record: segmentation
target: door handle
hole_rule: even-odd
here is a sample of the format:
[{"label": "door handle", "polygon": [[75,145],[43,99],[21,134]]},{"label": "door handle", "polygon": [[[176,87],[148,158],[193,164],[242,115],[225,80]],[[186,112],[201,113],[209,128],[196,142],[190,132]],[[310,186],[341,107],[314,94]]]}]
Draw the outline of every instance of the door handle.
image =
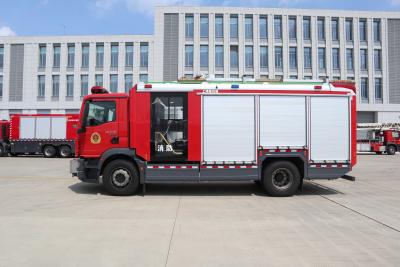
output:
[{"label": "door handle", "polygon": [[111,139],[111,143],[114,144],[118,144],[119,142],[119,138],[118,137],[114,137]]}]

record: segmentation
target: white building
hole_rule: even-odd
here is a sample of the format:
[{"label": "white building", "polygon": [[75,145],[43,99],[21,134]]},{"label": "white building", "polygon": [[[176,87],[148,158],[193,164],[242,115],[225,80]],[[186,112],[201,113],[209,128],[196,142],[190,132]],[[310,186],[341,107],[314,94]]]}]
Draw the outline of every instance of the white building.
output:
[{"label": "white building", "polygon": [[139,81],[146,81],[154,76],[153,65],[153,52],[154,47],[153,36],[133,35],[126,35],[116,36],[69,36],[33,37],[0,37],[0,118],[8,118],[9,114],[24,113],[30,114],[43,113],[78,113],[82,97],[88,93],[93,85],[103,85],[113,91],[123,92]]},{"label": "white building", "polygon": [[[91,86],[99,82],[102,74],[104,86],[114,90],[124,91],[130,84],[130,76],[133,84],[139,80],[171,81],[183,76],[190,77],[203,73],[222,78],[239,78],[246,77],[276,79],[351,79],[358,83],[358,117],[361,122],[400,122],[400,12],[379,12],[323,10],[219,7],[158,7],[155,11],[155,31],[153,36],[75,36],[33,37],[0,37],[0,65],[0,79],[2,91],[0,103],[0,112],[4,118],[11,113],[21,112],[36,113],[51,112],[55,113],[74,112],[79,109],[81,96]],[[89,45],[88,65],[82,68],[83,47]],[[75,48],[74,68],[69,67],[69,52],[73,44]],[[104,57],[102,67],[96,65],[100,54]],[[131,58],[131,43],[133,43],[133,64],[126,58]],[[59,82],[58,98],[55,94],[58,78]],[[1,62],[2,53],[4,58],[3,69]],[[45,56],[46,62],[41,64]]]}]

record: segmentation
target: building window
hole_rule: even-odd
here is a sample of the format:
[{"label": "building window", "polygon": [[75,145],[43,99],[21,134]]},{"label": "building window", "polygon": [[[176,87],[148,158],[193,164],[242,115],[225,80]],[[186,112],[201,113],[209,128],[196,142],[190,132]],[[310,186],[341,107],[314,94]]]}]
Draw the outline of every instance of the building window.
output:
[{"label": "building window", "polygon": [[96,67],[101,68],[103,67],[104,63],[104,47],[103,43],[96,45]]},{"label": "building window", "polygon": [[295,47],[290,47],[289,50],[289,63],[290,69],[297,69],[297,48]]},{"label": "building window", "polygon": [[238,16],[236,15],[231,15],[230,18],[230,38],[234,39],[238,38]]},{"label": "building window", "polygon": [[2,98],[3,94],[3,76],[0,76],[0,98]]},{"label": "building window", "polygon": [[111,67],[118,67],[118,60],[119,48],[118,44],[112,44],[111,47]]},{"label": "building window", "polygon": [[89,44],[82,44],[82,67],[87,68],[89,67]]},{"label": "building window", "polygon": [[39,67],[41,68],[45,68],[46,66],[46,45],[40,45],[39,48]]},{"label": "building window", "polygon": [[133,43],[126,43],[125,48],[125,66],[130,67],[134,66],[133,65],[134,52],[134,48]]},{"label": "building window", "polygon": [[332,67],[335,71],[336,70],[340,69],[340,56],[339,49],[337,48],[333,48],[332,51]]},{"label": "building window", "polygon": [[278,46],[276,47],[275,48],[275,68],[278,69],[282,69],[283,67],[283,62],[282,47]]},{"label": "building window", "polygon": [[361,96],[362,100],[367,101],[368,101],[369,96],[368,91],[368,78],[361,78]]},{"label": "building window", "polygon": [[303,39],[306,40],[310,40],[311,38],[311,19],[310,17],[307,17],[303,18]]},{"label": "building window", "polygon": [[354,68],[354,62],[353,53],[353,49],[346,49],[346,58],[347,66],[347,70],[353,70]]},{"label": "building window", "polygon": [[194,24],[194,20],[193,15],[186,15],[185,18],[185,37],[188,38],[193,38]]},{"label": "building window", "polygon": [[297,38],[297,33],[296,18],[294,17],[290,17],[289,20],[289,38],[293,40]]},{"label": "building window", "polygon": [[209,19],[208,15],[204,14],[203,13],[200,17],[200,37],[203,38],[208,38],[209,34]]},{"label": "building window", "polygon": [[133,85],[133,75],[131,74],[125,74],[125,84],[124,82],[125,92],[128,93],[129,93],[129,92]]},{"label": "building window", "polygon": [[263,68],[268,68],[268,47],[266,46],[261,46],[260,49],[260,67]]},{"label": "building window", "polygon": [[380,20],[375,20],[373,21],[373,25],[374,33],[373,31],[374,38],[374,42],[380,42],[381,40],[381,25]]},{"label": "building window", "polygon": [[366,19],[362,19],[359,21],[360,41],[363,42],[367,41],[367,23]]},{"label": "building window", "polygon": [[215,47],[215,66],[218,67],[223,67],[224,65],[224,54],[223,47],[222,45],[218,45],[216,46]]},{"label": "building window", "polygon": [[96,74],[95,77],[95,85],[98,86],[103,86],[103,75],[101,74]]},{"label": "building window", "polygon": [[230,46],[230,67],[233,68],[238,68],[238,46]]},{"label": "building window", "polygon": [[60,46],[59,44],[55,44],[54,46],[53,44],[53,67],[58,68],[60,67]]},{"label": "building window", "polygon": [[325,48],[318,48],[318,64],[319,70],[325,70],[326,68],[326,53]]},{"label": "building window", "polygon": [[75,63],[75,45],[73,44],[69,44],[68,47],[68,52],[67,67],[72,68],[74,67]]},{"label": "building window", "polygon": [[245,38],[248,39],[253,39],[253,17],[250,15],[246,15],[245,18]]},{"label": "building window", "polygon": [[208,45],[201,45],[200,48],[200,67],[208,67],[209,65],[209,56]]},{"label": "building window", "polygon": [[375,78],[375,99],[380,100],[382,99],[382,79],[380,78]]},{"label": "building window", "polygon": [[304,69],[308,69],[308,70],[312,68],[312,51],[311,47],[305,47],[304,50]]},{"label": "building window", "polygon": [[280,40],[282,39],[282,17],[280,16],[275,16],[274,19],[274,35],[275,39]]},{"label": "building window", "polygon": [[345,23],[346,33],[346,41],[353,41],[353,20],[351,19],[346,19]]},{"label": "building window", "polygon": [[312,76],[304,76],[304,80],[312,80]]},{"label": "building window", "polygon": [[245,67],[248,68],[253,68],[253,46],[245,46]]},{"label": "building window", "polygon": [[325,19],[323,18],[318,18],[317,22],[318,34],[318,40],[320,41],[324,41],[325,39]]},{"label": "building window", "polygon": [[193,67],[193,45],[185,45],[185,67]]},{"label": "building window", "polygon": [[381,58],[381,50],[377,49],[375,49],[374,52],[374,68],[376,71],[380,71],[382,69]]},{"label": "building window", "polygon": [[67,75],[67,89],[66,96],[69,97],[73,97],[74,93],[74,76],[72,75]]},{"label": "building window", "polygon": [[268,27],[267,16],[260,16],[259,19],[259,31],[260,39],[267,39],[268,37]]},{"label": "building window", "polygon": [[2,45],[0,45],[0,69],[3,69],[4,65],[4,46]]},{"label": "building window", "polygon": [[143,67],[148,67],[148,43],[141,43],[140,46],[140,66]]},{"label": "building window", "polygon": [[59,75],[53,75],[52,78],[52,97],[59,97],[59,84],[60,80],[59,79]]},{"label": "building window", "polygon": [[360,69],[366,71],[368,68],[368,60],[367,49],[361,49],[360,52]]},{"label": "building window", "polygon": [[118,75],[116,74],[111,74],[110,77],[110,91],[114,93],[116,93],[118,90]]},{"label": "building window", "polygon": [[45,96],[45,76],[43,75],[39,75],[38,78],[38,94],[37,96],[41,98],[44,98]]},{"label": "building window", "polygon": [[139,81],[142,82],[148,82],[148,74],[140,74],[139,77]]},{"label": "building window", "polygon": [[339,22],[338,18],[333,18],[331,22],[332,34],[332,40],[334,41],[338,41],[339,39]]},{"label": "building window", "polygon": [[81,97],[86,96],[88,93],[88,75],[81,75]]},{"label": "building window", "polygon": [[223,38],[224,31],[223,30],[223,15],[216,15],[215,18],[215,37],[218,38]]}]

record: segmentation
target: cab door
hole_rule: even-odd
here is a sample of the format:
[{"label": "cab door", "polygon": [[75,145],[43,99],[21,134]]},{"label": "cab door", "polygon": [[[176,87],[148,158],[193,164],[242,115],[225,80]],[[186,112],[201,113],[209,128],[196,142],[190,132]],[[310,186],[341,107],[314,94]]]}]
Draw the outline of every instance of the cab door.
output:
[{"label": "cab door", "polygon": [[95,100],[89,100],[85,103],[85,107],[82,125],[84,130],[80,132],[79,143],[80,155],[84,157],[99,157],[102,153],[111,148],[116,148],[121,146],[119,131],[119,122],[121,115],[117,113],[120,105],[120,99],[97,99]]}]

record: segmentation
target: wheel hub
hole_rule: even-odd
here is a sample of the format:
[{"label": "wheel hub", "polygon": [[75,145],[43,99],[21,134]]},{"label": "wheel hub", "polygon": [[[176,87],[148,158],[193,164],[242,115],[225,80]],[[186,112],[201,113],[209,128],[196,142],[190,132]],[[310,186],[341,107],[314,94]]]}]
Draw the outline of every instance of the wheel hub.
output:
[{"label": "wheel hub", "polygon": [[122,169],[118,169],[113,172],[112,179],[113,184],[118,187],[124,187],[128,184],[131,179],[130,175],[129,174],[126,170]]},{"label": "wheel hub", "polygon": [[285,190],[290,187],[290,186],[292,182],[293,178],[290,172],[286,169],[281,168],[276,170],[272,173],[272,182],[275,187],[280,190]]}]

